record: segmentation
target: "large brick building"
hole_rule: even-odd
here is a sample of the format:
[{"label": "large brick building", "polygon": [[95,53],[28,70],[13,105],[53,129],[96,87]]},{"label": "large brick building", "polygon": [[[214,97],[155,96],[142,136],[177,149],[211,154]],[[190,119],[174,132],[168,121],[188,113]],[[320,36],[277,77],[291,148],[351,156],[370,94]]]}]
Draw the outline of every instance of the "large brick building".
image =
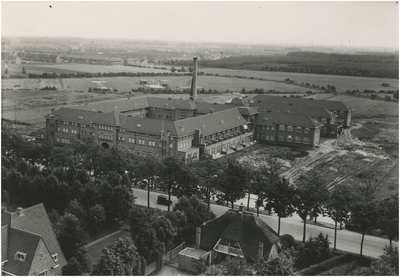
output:
[{"label": "large brick building", "polygon": [[133,98],[86,105],[73,108],[62,108],[46,116],[46,138],[53,143],[65,144],[71,142],[71,136],[80,139],[86,136],[91,136],[99,144],[106,148],[113,146],[124,148],[132,154],[143,156],[149,155],[157,157],[161,157],[173,154],[185,159],[197,158],[205,152],[217,157],[221,154],[228,154],[250,144],[254,141],[271,144],[295,147],[314,148],[320,144],[320,136],[331,137],[338,137],[343,129],[351,125],[351,110],[341,102],[335,101],[318,100],[260,95],[250,99],[234,99],[228,104],[211,104],[197,98],[197,61],[195,57],[191,92],[189,100],[178,99],[149,97]]}]

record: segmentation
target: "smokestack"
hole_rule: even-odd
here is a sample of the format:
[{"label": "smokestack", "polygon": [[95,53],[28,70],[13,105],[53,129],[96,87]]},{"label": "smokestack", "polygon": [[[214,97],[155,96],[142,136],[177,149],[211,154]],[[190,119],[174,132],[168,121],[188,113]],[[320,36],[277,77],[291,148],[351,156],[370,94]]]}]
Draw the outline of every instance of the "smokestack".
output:
[{"label": "smokestack", "polygon": [[196,229],[196,248],[199,249],[200,249],[201,232],[201,228],[199,227],[198,227]]},{"label": "smokestack", "polygon": [[192,82],[191,86],[190,99],[193,100],[197,99],[197,57],[194,57],[193,60],[193,73]]}]

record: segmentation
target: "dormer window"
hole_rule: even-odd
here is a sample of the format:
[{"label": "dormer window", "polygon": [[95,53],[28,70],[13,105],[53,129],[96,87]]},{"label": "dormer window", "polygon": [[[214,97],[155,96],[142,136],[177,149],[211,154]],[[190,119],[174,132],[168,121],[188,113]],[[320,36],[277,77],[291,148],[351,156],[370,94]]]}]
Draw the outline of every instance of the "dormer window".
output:
[{"label": "dormer window", "polygon": [[27,254],[22,252],[17,251],[15,255],[14,254],[14,259],[23,262],[25,261],[26,257]]},{"label": "dormer window", "polygon": [[140,128],[142,126],[139,122],[137,125],[137,128]]},{"label": "dormer window", "polygon": [[56,253],[57,254],[53,254],[52,257],[55,262],[59,261],[58,260],[58,254]]}]

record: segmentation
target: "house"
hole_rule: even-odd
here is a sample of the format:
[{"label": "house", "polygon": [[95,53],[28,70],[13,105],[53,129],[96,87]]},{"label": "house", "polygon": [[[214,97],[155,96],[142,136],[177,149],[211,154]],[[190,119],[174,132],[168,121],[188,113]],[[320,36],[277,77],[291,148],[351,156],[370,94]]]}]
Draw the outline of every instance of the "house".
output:
[{"label": "house", "polygon": [[16,212],[4,212],[1,217],[2,223],[1,237],[2,251],[2,275],[61,275],[61,269],[67,262],[60,247],[48,216],[43,204],[39,204],[25,209],[18,208]]},{"label": "house", "polygon": [[26,53],[21,53],[19,56],[22,61],[40,62],[47,63],[61,63],[61,59],[59,55],[58,54],[42,53],[28,52],[24,52]]},{"label": "house", "polygon": [[206,264],[214,264],[220,262],[228,257],[238,257],[244,259],[249,262],[253,262],[259,256],[271,258],[277,256],[282,249],[281,239],[277,233],[263,221],[253,213],[243,211],[243,205],[237,210],[229,210],[221,216],[205,223],[196,230],[196,248],[186,248],[179,253],[179,267],[183,269],[195,272],[195,269],[189,267],[188,259],[193,260],[206,259]]}]

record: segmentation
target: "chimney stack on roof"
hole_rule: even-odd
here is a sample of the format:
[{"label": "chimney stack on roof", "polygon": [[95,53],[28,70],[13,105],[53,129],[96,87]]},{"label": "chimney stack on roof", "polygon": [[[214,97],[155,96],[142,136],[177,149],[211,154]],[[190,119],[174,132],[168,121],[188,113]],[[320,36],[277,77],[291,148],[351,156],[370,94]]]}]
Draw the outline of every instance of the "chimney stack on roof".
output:
[{"label": "chimney stack on roof", "polygon": [[23,208],[19,207],[17,209],[17,215],[19,216],[23,216],[24,215],[23,210]]},{"label": "chimney stack on roof", "polygon": [[193,73],[192,82],[191,86],[190,99],[193,100],[197,99],[197,57],[194,57],[193,60]]}]

